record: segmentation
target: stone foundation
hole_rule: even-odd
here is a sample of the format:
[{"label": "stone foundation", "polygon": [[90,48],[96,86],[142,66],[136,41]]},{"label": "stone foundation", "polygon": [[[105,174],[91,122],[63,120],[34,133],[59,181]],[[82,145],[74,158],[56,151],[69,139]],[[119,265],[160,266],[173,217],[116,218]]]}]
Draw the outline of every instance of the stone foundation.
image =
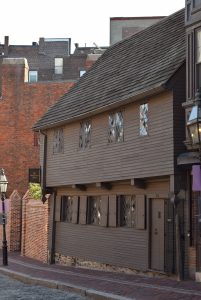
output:
[{"label": "stone foundation", "polygon": [[[127,268],[114,266],[107,264],[99,263],[97,262],[87,261],[83,259],[74,257],[66,256],[56,253],[55,256],[55,263],[67,266],[75,266],[85,268],[114,272],[118,272],[130,274],[141,274],[146,275],[152,277],[162,277],[167,278],[165,277],[170,277],[170,275],[158,272],[151,271],[143,272],[138,270]],[[171,278],[175,279],[175,276],[171,274]]]}]

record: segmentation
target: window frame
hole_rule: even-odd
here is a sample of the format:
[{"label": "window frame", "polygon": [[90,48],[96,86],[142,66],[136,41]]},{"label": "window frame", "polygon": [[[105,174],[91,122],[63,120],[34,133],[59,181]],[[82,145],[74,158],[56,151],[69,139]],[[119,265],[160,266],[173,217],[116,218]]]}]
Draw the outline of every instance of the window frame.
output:
[{"label": "window frame", "polygon": [[89,148],[90,148],[91,144],[92,125],[91,119],[87,119],[80,122],[79,140],[79,149],[82,150]]},{"label": "window frame", "polygon": [[[127,228],[136,229],[137,215],[137,203],[136,196],[133,194],[130,194],[126,195],[117,195],[117,225],[118,227]],[[136,206],[134,207],[135,211],[132,212],[128,211],[128,204],[130,205],[129,210],[132,210],[133,206],[134,205]],[[129,214],[131,215],[129,220]],[[126,211],[127,208],[127,213]]]},{"label": "window frame", "polygon": [[117,110],[119,111],[110,112],[108,116],[108,142],[109,144],[118,143],[124,142],[124,111],[122,110]]},{"label": "window frame", "polygon": [[[36,70],[29,70],[29,83],[34,83],[38,82],[38,71]],[[34,80],[31,80],[32,77],[37,79]]]},{"label": "window frame", "polygon": [[[61,75],[63,74],[63,57],[55,57],[54,60],[54,74],[57,75]],[[58,63],[58,61],[62,62],[62,63]]]},{"label": "window frame", "polygon": [[[148,102],[143,102],[145,103],[140,104],[139,109],[139,136],[141,137],[145,137],[149,135],[148,125],[149,123],[149,106]],[[147,107],[146,110],[145,112],[144,110],[144,114],[143,111],[144,109],[145,111],[145,106]],[[143,113],[143,115],[141,114]]]},{"label": "window frame", "polygon": [[101,209],[101,200],[102,202],[101,196],[88,196],[87,199],[87,223],[88,225],[101,226],[101,214],[102,216]]},{"label": "window frame", "polygon": [[63,127],[59,127],[61,128],[54,129],[53,138],[53,155],[57,154],[61,154],[64,153],[64,132]]}]

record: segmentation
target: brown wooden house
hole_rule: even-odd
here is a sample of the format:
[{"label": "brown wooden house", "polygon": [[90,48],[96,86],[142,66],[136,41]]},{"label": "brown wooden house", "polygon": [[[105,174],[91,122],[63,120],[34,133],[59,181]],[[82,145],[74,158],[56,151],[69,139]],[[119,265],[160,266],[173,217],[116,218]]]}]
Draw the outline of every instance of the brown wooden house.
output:
[{"label": "brown wooden house", "polygon": [[[181,104],[185,96],[185,43],[184,10],[181,10],[144,30],[110,47],[68,93],[63,96],[34,126],[34,131],[41,131],[41,163],[44,194],[52,193],[50,204],[49,248],[51,261],[70,261],[79,264],[100,264],[135,269],[142,271],[153,270],[168,273],[175,273],[180,262],[185,263],[185,239],[178,240],[175,219],[175,207],[172,195],[183,188],[183,183],[176,161],[177,156],[184,151],[185,122],[184,113]],[[183,207],[185,201],[181,201],[183,206],[178,209],[181,226],[184,220]]]}]

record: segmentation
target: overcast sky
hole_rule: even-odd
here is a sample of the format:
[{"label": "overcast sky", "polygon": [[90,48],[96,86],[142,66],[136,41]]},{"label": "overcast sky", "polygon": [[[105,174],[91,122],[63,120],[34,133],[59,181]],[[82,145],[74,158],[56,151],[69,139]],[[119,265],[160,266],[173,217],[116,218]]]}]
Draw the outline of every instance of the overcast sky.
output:
[{"label": "overcast sky", "polygon": [[52,38],[71,38],[72,44],[77,43],[81,46],[93,46],[94,41],[98,46],[105,46],[109,45],[109,25],[110,17],[128,17],[151,16],[164,16],[169,15],[179,10],[185,6],[185,0],[143,0],[83,0],[1,0],[0,33],[0,42],[3,43],[5,34],[10,36],[10,44],[16,44],[21,45],[26,44],[30,44],[34,41],[38,42],[39,37]]}]

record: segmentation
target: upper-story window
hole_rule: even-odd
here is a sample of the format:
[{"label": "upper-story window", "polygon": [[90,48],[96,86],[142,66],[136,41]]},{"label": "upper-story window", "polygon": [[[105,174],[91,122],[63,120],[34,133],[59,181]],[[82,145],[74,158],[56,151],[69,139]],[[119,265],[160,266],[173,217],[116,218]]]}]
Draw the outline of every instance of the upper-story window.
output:
[{"label": "upper-story window", "polygon": [[195,59],[196,69],[196,89],[199,89],[201,86],[201,29],[200,29],[196,31],[196,55]]},{"label": "upper-story window", "polygon": [[63,74],[63,58],[55,58],[55,74]]},{"label": "upper-story window", "polygon": [[193,0],[193,8],[197,8],[197,7],[201,6],[201,0]]},{"label": "upper-story window", "polygon": [[140,136],[144,136],[148,135],[148,105],[149,104],[145,103],[141,105],[140,106]]},{"label": "upper-story window", "polygon": [[30,71],[29,72],[29,81],[30,83],[35,82],[39,81],[38,80],[38,71],[32,71],[34,70]]},{"label": "upper-story window", "polygon": [[120,112],[110,113],[109,116],[109,122],[108,139],[110,143],[115,142],[123,142],[124,138],[124,132],[123,119],[123,115],[122,111],[118,111]]},{"label": "upper-story window", "polygon": [[59,128],[54,131],[53,144],[53,154],[62,153],[64,152],[64,143],[63,128]]},{"label": "upper-story window", "polygon": [[79,148],[84,149],[90,146],[91,134],[91,121],[89,120],[87,120],[80,123],[80,129],[79,144]]}]

